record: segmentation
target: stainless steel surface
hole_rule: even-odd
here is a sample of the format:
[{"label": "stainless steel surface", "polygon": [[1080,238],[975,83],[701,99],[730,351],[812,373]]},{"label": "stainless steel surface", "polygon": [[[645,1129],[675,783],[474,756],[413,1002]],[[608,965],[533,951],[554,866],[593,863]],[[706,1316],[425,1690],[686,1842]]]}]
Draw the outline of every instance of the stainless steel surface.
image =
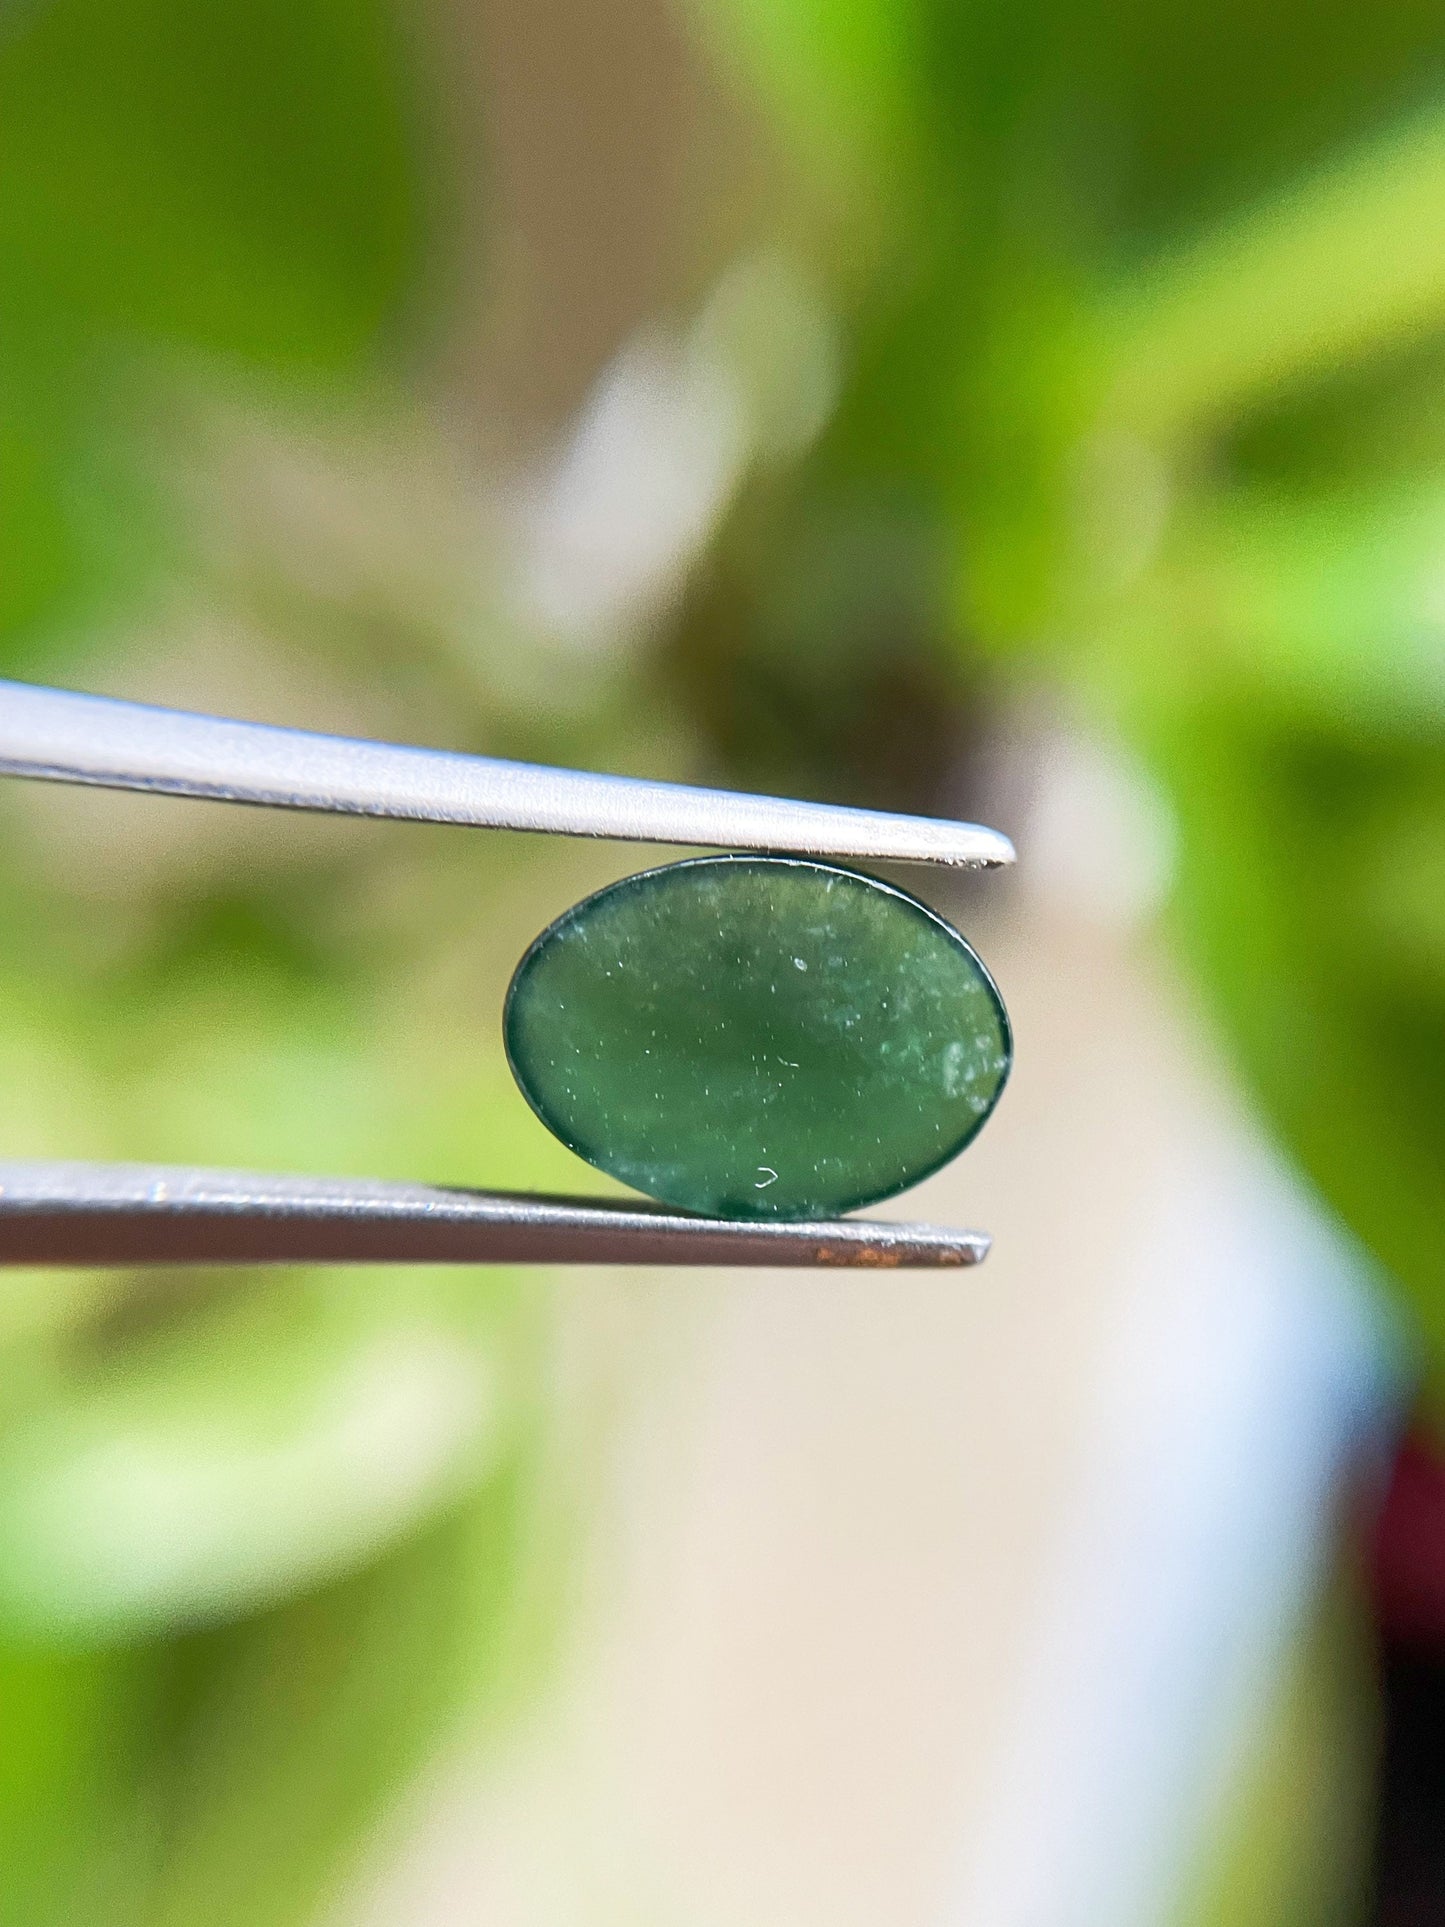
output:
[{"label": "stainless steel surface", "polygon": [[2,1162],[0,1166],[0,1265],[130,1267],[156,1264],[411,1263],[933,1268],[977,1264],[991,1241],[976,1231],[862,1220],[748,1223],[697,1218],[648,1204],[493,1193],[361,1180],[271,1176],[185,1167],[57,1162]]},{"label": "stainless steel surface", "polygon": [[1013,862],[1014,849],[1005,835],[983,826],[552,768],[230,720],[0,680],[0,773],[114,788],[134,789],[305,810],[419,819],[468,825],[707,847],[784,850],[816,856],[988,868]]}]

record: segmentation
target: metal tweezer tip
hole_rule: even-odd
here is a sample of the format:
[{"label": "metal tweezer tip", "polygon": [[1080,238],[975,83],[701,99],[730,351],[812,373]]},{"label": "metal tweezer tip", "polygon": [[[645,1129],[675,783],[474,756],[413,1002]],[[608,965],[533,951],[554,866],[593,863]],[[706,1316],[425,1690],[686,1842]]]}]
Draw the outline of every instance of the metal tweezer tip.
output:
[{"label": "metal tweezer tip", "polygon": [[497,1193],[365,1180],[271,1176],[190,1167],[68,1162],[0,1162],[0,1266],[97,1266],[417,1263],[921,1268],[970,1265],[983,1260],[991,1240],[981,1232],[864,1220],[739,1222],[693,1216],[648,1203]]},{"label": "metal tweezer tip", "polygon": [[149,791],[301,810],[418,819],[482,827],[727,849],[778,850],[818,857],[978,867],[1004,866],[1014,860],[1013,845],[1001,832],[980,825],[585,772],[311,733],[0,680],[0,773],[80,784]]}]

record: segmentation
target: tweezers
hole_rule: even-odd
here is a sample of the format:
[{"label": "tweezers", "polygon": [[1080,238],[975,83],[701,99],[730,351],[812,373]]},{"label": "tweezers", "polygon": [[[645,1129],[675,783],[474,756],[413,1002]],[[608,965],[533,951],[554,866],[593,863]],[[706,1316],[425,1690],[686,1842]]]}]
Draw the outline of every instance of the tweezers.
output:
[{"label": "tweezers", "polygon": [[[977,1263],[990,1243],[980,1232],[863,1220],[809,1222],[717,1220],[636,1204],[321,1178],[284,1178],[170,1167],[23,1162],[0,1164],[0,1264],[102,1265],[415,1262],[819,1266],[941,1266]],[[301,731],[0,680],[0,774],[276,807],[645,842],[977,868],[1008,865],[1015,855],[1009,839],[985,826],[576,771]]]}]

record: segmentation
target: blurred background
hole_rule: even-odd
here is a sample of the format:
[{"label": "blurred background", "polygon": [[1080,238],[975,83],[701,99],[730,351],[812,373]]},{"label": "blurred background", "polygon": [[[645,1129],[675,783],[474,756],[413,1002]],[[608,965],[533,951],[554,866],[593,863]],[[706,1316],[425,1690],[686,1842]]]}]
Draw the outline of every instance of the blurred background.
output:
[{"label": "blurred background", "polygon": [[[896,1209],[990,1228],[988,1266],[959,1278],[379,1272],[7,1276],[0,1290],[0,1922],[35,1927],[553,1927],[1271,1927],[1445,1920],[1445,30],[1426,0],[527,0],[11,0],[0,13],[0,674],[267,720],[581,765],[986,818],[1018,841],[1016,875],[925,889],[979,944],[1015,1014],[1016,1080],[980,1143]],[[551,916],[652,853],[9,784],[0,798],[0,1154],[137,1158],[568,1190],[600,1184],[537,1126],[505,1073],[498,1011],[514,960]]]}]

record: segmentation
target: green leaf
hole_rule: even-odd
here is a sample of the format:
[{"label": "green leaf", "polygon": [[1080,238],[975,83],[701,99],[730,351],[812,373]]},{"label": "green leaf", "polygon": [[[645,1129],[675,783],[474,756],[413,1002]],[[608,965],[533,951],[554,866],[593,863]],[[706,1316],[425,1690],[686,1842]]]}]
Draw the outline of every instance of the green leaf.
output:
[{"label": "green leaf", "polygon": [[[1445,847],[1445,795],[1435,742],[1425,733],[1368,731],[1344,718],[1330,730],[1241,696],[1155,718],[1152,739],[1181,824],[1181,865],[1176,914],[1182,935],[1233,1041],[1241,1065],[1290,1148],[1328,1201],[1405,1292],[1425,1341],[1428,1388],[1437,1412],[1445,1415],[1445,1248],[1439,1234],[1439,1204],[1445,1193],[1445,1136],[1440,1123],[1440,1092],[1445,1086],[1445,954],[1431,949],[1436,921],[1412,925],[1409,895],[1399,890],[1402,828],[1417,841],[1402,861],[1413,865],[1422,846]],[[1416,941],[1401,958],[1402,930],[1378,928],[1382,896]]]},{"label": "green leaf", "polygon": [[1445,241],[1438,215],[1445,196],[1445,116],[1437,112],[1378,139],[1169,251],[1152,267],[1131,273],[1104,307],[1106,365],[1113,368],[1104,409],[1111,420],[1153,439],[1171,439],[1213,431],[1290,385],[1314,380],[1347,364],[1445,327]]},{"label": "green leaf", "polygon": [[516,1392],[507,1389],[509,1358],[495,1313],[496,1285],[461,1296],[446,1279],[401,1270],[369,1278],[289,1275],[261,1284],[242,1276],[226,1281],[218,1298],[182,1274],[162,1308],[172,1313],[156,1334],[79,1355],[36,1411],[17,1417],[0,1440],[0,1621],[43,1637],[124,1639],[248,1611],[360,1564],[486,1477],[515,1427]]},{"label": "green leaf", "polygon": [[166,384],[180,377],[331,385],[375,372],[396,347],[404,311],[415,300],[428,230],[418,163],[421,133],[405,44],[385,0],[260,0],[239,7],[212,0],[40,0],[10,10],[0,31],[0,649],[7,639],[72,621],[145,574],[137,537],[157,537],[141,514],[140,419],[163,420]]}]

